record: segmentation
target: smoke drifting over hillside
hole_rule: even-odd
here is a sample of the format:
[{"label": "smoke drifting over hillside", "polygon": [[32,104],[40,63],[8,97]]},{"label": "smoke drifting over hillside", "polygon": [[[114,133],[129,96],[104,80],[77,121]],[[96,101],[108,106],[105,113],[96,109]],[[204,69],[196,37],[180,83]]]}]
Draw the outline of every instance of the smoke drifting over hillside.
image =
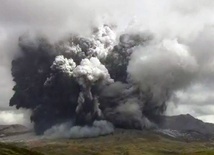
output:
[{"label": "smoke drifting over hillside", "polygon": [[[211,14],[213,13],[212,1],[208,0],[201,1],[183,0],[175,1],[165,0],[161,2],[154,0],[133,1],[129,0],[122,1],[118,0],[110,2],[103,0],[78,1],[74,0],[55,1],[47,0],[40,2],[21,0],[18,6],[10,0],[2,2],[0,14],[1,25],[4,36],[1,49],[9,52],[6,56],[13,59],[12,64],[12,74],[15,85],[13,89],[14,93],[10,101],[10,106],[32,110],[31,117],[36,133],[50,135],[54,137],[62,136],[75,138],[80,137],[90,137],[112,133],[115,127],[142,129],[156,128],[161,123],[160,116],[165,113],[168,104],[179,101],[178,92],[191,88],[193,84],[199,83],[205,86],[213,81],[213,61],[214,55],[212,41],[213,25],[214,20]],[[4,66],[9,66],[7,61]],[[193,3],[195,7],[190,7]]]}]

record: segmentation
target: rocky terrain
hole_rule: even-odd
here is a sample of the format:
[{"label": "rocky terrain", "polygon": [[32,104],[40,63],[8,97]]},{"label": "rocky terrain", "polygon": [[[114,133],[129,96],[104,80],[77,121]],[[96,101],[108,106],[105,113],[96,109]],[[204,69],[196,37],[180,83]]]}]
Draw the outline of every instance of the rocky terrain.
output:
[{"label": "rocky terrain", "polygon": [[[210,141],[214,140],[214,124],[208,123],[202,122],[204,121],[199,120],[188,114],[187,115],[169,116],[163,116],[162,121],[159,128],[153,130],[147,131],[146,132],[156,133],[159,134],[172,138],[180,140],[190,140],[195,141],[197,140]],[[48,137],[41,136],[37,136],[25,126],[20,125],[16,124],[18,125],[0,125],[0,141],[5,142],[13,142],[32,141],[41,139],[45,139]],[[138,134],[142,132],[143,131],[137,130],[128,130],[116,129],[114,133],[114,134],[118,134],[121,131],[126,131],[130,133],[128,134]]]},{"label": "rocky terrain", "polygon": [[200,120],[195,118],[192,116],[188,114],[187,115],[169,116],[164,116],[163,121],[161,125],[161,128],[165,129],[169,129],[181,131],[195,131],[206,135],[210,135],[214,134],[214,124],[208,123],[206,123]]},{"label": "rocky terrain", "polygon": [[199,140],[210,141],[214,140],[214,124],[208,123],[206,123],[200,120],[195,118],[192,116],[188,114],[187,115],[169,116],[163,116],[162,122],[160,125],[160,129],[156,130],[158,132],[163,134],[177,139],[194,140]]}]

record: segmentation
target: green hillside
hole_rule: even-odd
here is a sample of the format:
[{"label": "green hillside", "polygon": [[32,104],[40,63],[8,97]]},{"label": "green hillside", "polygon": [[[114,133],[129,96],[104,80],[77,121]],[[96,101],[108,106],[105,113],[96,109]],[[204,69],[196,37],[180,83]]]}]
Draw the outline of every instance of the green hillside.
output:
[{"label": "green hillside", "polygon": [[13,145],[6,144],[0,143],[0,155],[42,155],[44,154],[33,151],[28,150],[28,149],[17,147]]},{"label": "green hillside", "polygon": [[[20,147],[15,147],[10,145],[2,144],[0,146],[0,155],[47,155],[214,155],[214,143],[212,142],[192,141],[192,142],[185,140],[180,141],[157,134],[153,133],[145,133],[134,131],[133,132],[127,131],[124,131],[110,135],[96,138],[80,139],[69,139],[47,140],[40,140],[28,142],[17,143],[16,146]],[[36,152],[42,152],[40,154]]]}]

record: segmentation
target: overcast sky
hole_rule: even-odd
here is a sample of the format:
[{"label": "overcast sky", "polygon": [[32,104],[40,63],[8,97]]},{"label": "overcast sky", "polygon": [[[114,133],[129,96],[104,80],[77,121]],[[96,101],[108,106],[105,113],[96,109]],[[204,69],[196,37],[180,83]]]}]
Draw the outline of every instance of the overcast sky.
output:
[{"label": "overcast sky", "polygon": [[8,122],[6,120],[10,119],[9,123],[21,123],[25,122],[29,112],[18,112],[13,109],[9,111],[9,100],[13,94],[12,88],[14,84],[10,72],[10,67],[11,60],[19,54],[19,50],[17,46],[17,40],[20,35],[27,32],[36,33],[43,33],[49,37],[49,39],[55,41],[69,32],[78,32],[86,36],[89,30],[92,25],[96,25],[104,23],[113,23],[118,26],[118,33],[122,33],[128,26],[130,30],[149,30],[159,39],[176,39],[181,43],[185,45],[197,62],[198,66],[198,71],[191,85],[186,88],[175,93],[175,94],[168,104],[167,114],[172,115],[188,113],[205,121],[214,122],[214,32],[214,0],[122,0],[45,0],[41,1],[33,0],[0,0],[0,80],[0,124]]}]

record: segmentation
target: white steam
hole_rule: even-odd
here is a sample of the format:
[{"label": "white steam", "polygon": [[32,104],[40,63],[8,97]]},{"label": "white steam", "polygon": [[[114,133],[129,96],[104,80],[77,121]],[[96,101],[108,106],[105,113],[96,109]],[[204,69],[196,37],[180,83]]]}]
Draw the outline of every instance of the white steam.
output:
[{"label": "white steam", "polygon": [[73,59],[68,59],[63,57],[65,56],[59,55],[61,56],[57,56],[55,59],[55,61],[54,61],[52,66],[51,67],[52,70],[55,71],[62,71],[64,73],[70,75],[68,76],[72,76],[73,71],[76,66],[75,61],[74,63]]},{"label": "white steam", "polygon": [[[105,66],[101,64],[101,63],[98,58],[93,57],[89,59],[83,59],[80,64],[80,65],[77,66],[73,72],[75,77],[77,78],[79,83],[84,85],[85,81],[91,81],[89,82],[93,83],[99,80],[103,80],[107,82],[112,82],[112,79],[111,79],[109,74],[108,71]],[[82,81],[83,79],[84,81],[84,82]]]},{"label": "white steam", "polygon": [[95,48],[93,49],[91,49],[91,53],[95,53],[98,57],[99,58],[105,58],[108,54],[110,50],[112,50],[116,40],[116,34],[107,26],[100,26],[102,27],[98,27],[98,29],[96,33],[92,36],[92,39],[95,45]]},{"label": "white steam", "polygon": [[102,136],[110,134],[114,132],[114,128],[113,126],[110,122],[103,120],[99,121],[94,121],[92,126],[72,126],[72,123],[66,123],[54,126],[50,129],[46,131],[44,135],[49,137],[50,138],[86,138],[93,137]]},{"label": "white steam", "polygon": [[172,92],[181,89],[187,88],[191,81],[192,82],[196,72],[197,72],[197,63],[194,57],[188,52],[187,48],[183,45],[178,43],[177,40],[165,40],[160,43],[156,45],[150,45],[138,49],[132,54],[127,71],[131,76],[131,80],[139,84],[143,92],[151,91],[153,96],[153,100],[156,102],[161,102],[166,101],[169,96]]}]

